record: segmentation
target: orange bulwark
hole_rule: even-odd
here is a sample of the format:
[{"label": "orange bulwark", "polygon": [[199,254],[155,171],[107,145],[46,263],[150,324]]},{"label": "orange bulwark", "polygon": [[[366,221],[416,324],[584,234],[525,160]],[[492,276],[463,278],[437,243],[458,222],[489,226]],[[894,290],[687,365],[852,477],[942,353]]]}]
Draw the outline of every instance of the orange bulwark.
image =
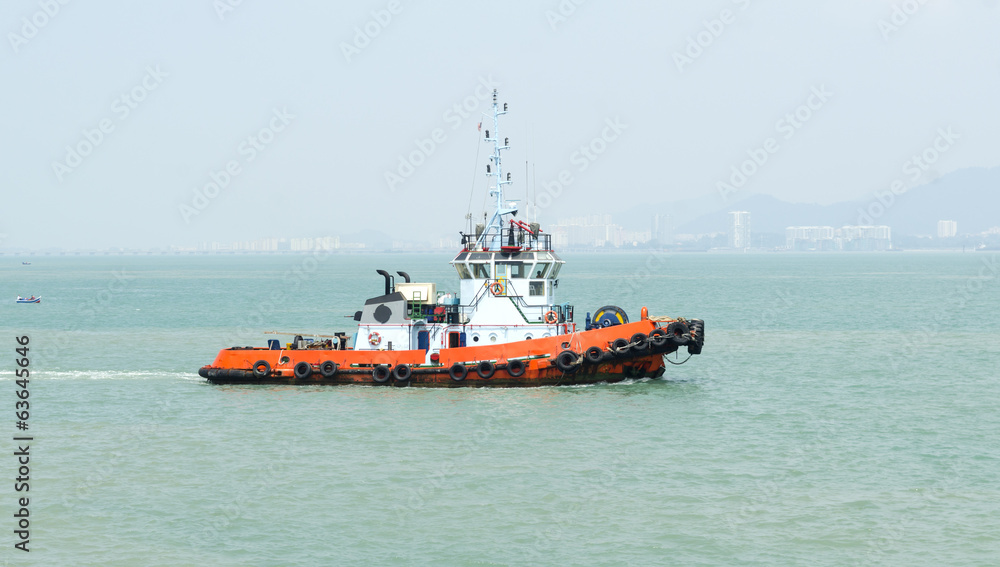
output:
[{"label": "orange bulwark", "polygon": [[233,348],[221,350],[214,362],[200,369],[199,373],[213,383],[232,384],[346,385],[354,384],[437,387],[514,387],[564,385],[619,381],[631,378],[657,377],[663,374],[665,366],[663,357],[686,345],[690,354],[699,354],[705,337],[703,324],[700,320],[678,321],[666,319],[656,322],[647,319],[635,322],[538,339],[493,345],[441,349],[437,361],[426,364],[424,350],[393,351],[301,349]]}]

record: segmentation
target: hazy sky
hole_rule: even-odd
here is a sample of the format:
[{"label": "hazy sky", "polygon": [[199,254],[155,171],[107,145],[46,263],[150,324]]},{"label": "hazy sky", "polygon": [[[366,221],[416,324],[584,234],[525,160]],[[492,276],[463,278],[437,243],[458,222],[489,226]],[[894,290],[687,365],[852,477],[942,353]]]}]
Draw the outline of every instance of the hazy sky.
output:
[{"label": "hazy sky", "polygon": [[790,201],[827,203],[867,198],[915,172],[912,156],[926,155],[935,174],[1000,163],[1000,4],[995,0],[888,0],[655,2],[578,0],[515,2],[182,0],[158,1],[5,0],[2,4],[0,183],[3,199],[0,248],[194,245],[200,241],[346,234],[371,227],[412,241],[458,235],[472,195],[473,213],[482,212],[487,148],[476,128],[494,85],[511,108],[500,131],[512,141],[504,162],[515,180],[510,197],[525,197],[525,161],[532,161],[540,202],[539,221],[702,197],[735,200],[748,193],[766,193]]}]

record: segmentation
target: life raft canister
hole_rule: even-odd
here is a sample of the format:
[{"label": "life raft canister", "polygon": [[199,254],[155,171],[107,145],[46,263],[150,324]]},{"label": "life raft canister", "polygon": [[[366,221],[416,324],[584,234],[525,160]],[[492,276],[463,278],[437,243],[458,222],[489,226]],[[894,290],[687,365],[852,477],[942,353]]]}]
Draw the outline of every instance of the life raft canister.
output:
[{"label": "life raft canister", "polygon": [[368,337],[368,341],[371,346],[378,346],[381,342],[381,335],[377,332],[371,332]]}]

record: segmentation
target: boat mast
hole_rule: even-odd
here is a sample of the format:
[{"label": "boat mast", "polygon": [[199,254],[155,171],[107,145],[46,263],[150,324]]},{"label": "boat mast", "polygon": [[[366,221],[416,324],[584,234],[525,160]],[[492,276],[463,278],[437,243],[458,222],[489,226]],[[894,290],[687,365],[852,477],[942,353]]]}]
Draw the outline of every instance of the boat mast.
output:
[{"label": "boat mast", "polygon": [[491,132],[487,129],[485,141],[494,143],[494,152],[490,159],[492,166],[487,165],[487,176],[495,176],[495,185],[490,188],[490,196],[494,196],[496,200],[494,213],[477,241],[477,248],[499,249],[502,242],[503,216],[509,214],[516,215],[517,210],[516,201],[505,201],[503,186],[512,183],[509,172],[504,176],[502,165],[501,151],[509,149],[509,139],[501,137],[498,130],[499,116],[507,114],[507,106],[505,102],[501,111],[497,99],[497,90],[494,88],[492,105],[493,115],[493,124],[492,137],[490,136]]}]

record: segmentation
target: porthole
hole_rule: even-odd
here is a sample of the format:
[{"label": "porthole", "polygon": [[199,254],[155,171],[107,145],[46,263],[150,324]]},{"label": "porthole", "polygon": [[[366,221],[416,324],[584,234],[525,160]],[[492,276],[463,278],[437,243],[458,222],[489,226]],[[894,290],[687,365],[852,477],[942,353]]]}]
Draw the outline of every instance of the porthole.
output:
[{"label": "porthole", "polygon": [[495,334],[490,334],[490,342],[492,343],[496,343],[498,339],[498,336]]}]

